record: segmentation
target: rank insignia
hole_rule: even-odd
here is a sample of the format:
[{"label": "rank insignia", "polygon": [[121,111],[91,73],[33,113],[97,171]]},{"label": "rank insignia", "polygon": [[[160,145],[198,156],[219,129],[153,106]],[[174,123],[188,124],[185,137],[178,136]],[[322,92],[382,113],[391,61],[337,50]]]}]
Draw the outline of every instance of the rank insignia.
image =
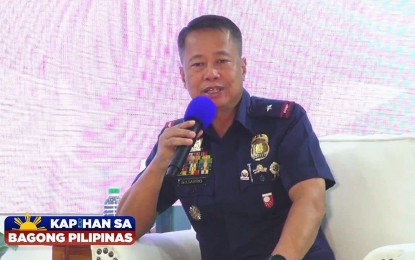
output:
[{"label": "rank insignia", "polygon": [[279,177],[280,166],[279,165],[277,162],[272,162],[272,163],[269,168],[270,168],[270,172],[274,175],[274,179],[278,177]]},{"label": "rank insignia", "polygon": [[200,221],[202,216],[200,210],[195,206],[190,206],[189,211],[189,213],[193,220],[198,221]]},{"label": "rank insignia", "polygon": [[271,192],[270,193],[262,194],[263,202],[265,206],[265,207],[270,208],[272,208],[274,204],[273,196]]},{"label": "rank insignia", "polygon": [[261,135],[257,135],[252,139],[251,146],[251,158],[255,160],[255,161],[259,161],[265,159],[267,156],[269,152],[270,148],[268,142],[268,136],[264,134],[259,134]]},{"label": "rank insignia", "polygon": [[249,180],[249,175],[248,170],[244,169],[243,169],[241,173],[240,180]]},{"label": "rank insignia", "polygon": [[256,165],[258,166],[252,171],[256,174],[262,172],[266,172],[267,170],[267,168],[262,166],[261,164]]}]

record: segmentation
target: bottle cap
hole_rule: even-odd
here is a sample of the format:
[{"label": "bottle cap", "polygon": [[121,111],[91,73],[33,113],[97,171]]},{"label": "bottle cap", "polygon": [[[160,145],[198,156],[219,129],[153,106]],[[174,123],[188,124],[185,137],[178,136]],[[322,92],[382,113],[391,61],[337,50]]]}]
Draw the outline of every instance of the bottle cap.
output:
[{"label": "bottle cap", "polygon": [[120,188],[116,188],[112,187],[113,188],[109,188],[108,192],[109,190],[109,194],[113,194],[120,193]]}]

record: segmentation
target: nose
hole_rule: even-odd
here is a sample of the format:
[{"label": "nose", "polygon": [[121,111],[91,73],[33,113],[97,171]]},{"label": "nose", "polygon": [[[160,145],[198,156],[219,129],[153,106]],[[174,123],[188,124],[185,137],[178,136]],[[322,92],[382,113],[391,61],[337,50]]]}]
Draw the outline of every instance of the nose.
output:
[{"label": "nose", "polygon": [[213,66],[207,66],[206,69],[205,76],[205,80],[215,80],[219,78],[219,74],[220,75],[218,70]]}]

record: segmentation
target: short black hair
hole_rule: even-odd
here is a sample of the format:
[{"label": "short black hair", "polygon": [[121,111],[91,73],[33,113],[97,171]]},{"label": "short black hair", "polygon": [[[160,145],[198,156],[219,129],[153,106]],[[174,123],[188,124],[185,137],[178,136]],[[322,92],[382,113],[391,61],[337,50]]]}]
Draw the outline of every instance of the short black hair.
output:
[{"label": "short black hair", "polygon": [[239,54],[241,57],[242,53],[242,34],[240,30],[236,24],[228,18],[223,16],[213,15],[204,15],[194,19],[190,21],[186,27],[182,28],[178,36],[178,40],[177,40],[180,58],[182,62],[182,60],[185,47],[185,40],[188,34],[193,31],[204,29],[224,29],[229,31],[233,40],[234,40],[237,45]]}]

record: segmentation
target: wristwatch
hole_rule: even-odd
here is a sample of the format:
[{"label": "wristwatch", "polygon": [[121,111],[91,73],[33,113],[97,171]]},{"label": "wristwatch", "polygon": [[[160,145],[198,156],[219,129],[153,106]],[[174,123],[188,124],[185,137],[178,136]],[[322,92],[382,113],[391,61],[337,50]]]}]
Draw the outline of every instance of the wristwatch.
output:
[{"label": "wristwatch", "polygon": [[278,254],[274,255],[272,255],[267,259],[270,260],[285,260],[287,259],[283,256]]}]

